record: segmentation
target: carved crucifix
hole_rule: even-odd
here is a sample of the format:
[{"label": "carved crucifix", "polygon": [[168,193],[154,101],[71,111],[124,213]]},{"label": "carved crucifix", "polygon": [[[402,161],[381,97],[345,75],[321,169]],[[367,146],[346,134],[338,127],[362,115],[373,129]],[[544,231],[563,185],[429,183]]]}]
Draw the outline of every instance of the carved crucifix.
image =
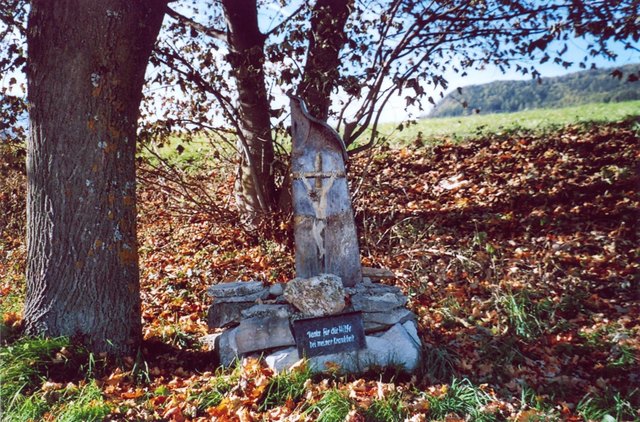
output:
[{"label": "carved crucifix", "polygon": [[296,258],[296,271],[298,277],[309,277],[323,273],[330,273],[340,276],[345,286],[352,286],[362,280],[359,250],[350,197],[345,174],[346,149],[339,135],[325,123],[310,116],[302,100],[293,96],[291,100],[292,118],[292,191],[294,215],[294,227]]}]

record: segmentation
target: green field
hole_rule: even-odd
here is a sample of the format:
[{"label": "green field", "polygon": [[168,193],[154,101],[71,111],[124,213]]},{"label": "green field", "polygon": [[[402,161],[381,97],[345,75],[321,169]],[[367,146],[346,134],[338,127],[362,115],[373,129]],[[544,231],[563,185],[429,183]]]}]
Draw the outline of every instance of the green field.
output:
[{"label": "green field", "polygon": [[616,103],[597,103],[557,109],[540,109],[510,113],[464,116],[460,117],[432,118],[419,120],[415,125],[411,125],[403,130],[398,130],[398,124],[388,124],[382,125],[379,131],[382,136],[388,137],[392,145],[402,145],[413,141],[419,137],[426,140],[441,139],[462,140],[484,134],[506,132],[522,129],[533,130],[544,130],[558,126],[581,122],[603,122],[620,121],[631,116],[640,116],[640,100]]},{"label": "green field", "polygon": [[[399,147],[411,143],[420,138],[428,142],[447,139],[454,141],[459,141],[487,134],[497,134],[522,130],[542,131],[580,122],[605,122],[620,121],[632,116],[640,116],[640,100],[615,103],[597,103],[557,109],[540,109],[511,113],[423,119],[409,126],[405,125],[403,130],[398,129],[399,123],[388,123],[381,125],[378,131],[380,136],[379,141],[386,137],[391,147]],[[178,135],[164,141],[162,145],[148,147],[169,162],[193,171],[204,168],[209,168],[216,159],[233,156],[232,146],[224,142],[216,141],[216,134],[209,138],[203,134],[198,134],[188,141]],[[143,148],[142,155],[156,165],[159,160],[147,149]],[[368,142],[369,134],[365,133],[361,138],[361,143]]]}]

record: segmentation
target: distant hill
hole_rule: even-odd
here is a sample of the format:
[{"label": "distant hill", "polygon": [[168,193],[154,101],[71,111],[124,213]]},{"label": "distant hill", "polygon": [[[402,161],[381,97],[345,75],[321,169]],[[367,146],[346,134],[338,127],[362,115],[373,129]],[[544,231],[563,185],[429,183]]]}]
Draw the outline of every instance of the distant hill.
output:
[{"label": "distant hill", "polygon": [[[628,82],[626,77],[631,74],[640,75],[640,63],[613,69],[594,69],[551,78],[542,78],[540,83],[534,80],[524,81],[498,81],[486,84],[469,86],[449,94],[438,103],[428,117],[449,117],[479,113],[483,114],[512,112],[540,108],[557,108],[597,102],[620,102],[640,99],[640,81]],[[614,78],[611,73],[617,70],[625,75],[621,78]]]}]

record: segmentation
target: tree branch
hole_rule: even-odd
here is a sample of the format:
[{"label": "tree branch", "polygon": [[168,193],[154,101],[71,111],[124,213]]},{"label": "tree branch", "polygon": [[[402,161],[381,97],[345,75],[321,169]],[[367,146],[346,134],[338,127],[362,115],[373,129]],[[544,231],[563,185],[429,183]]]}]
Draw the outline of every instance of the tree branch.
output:
[{"label": "tree branch", "polygon": [[227,42],[227,32],[223,31],[210,27],[206,26],[187,17],[168,7],[167,8],[167,14],[182,24],[194,29],[195,30],[211,37],[222,41]]}]

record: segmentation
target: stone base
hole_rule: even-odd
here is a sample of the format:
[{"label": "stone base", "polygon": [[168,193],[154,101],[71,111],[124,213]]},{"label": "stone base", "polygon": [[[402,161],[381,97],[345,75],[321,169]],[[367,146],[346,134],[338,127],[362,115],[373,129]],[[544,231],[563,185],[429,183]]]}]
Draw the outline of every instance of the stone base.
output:
[{"label": "stone base", "polygon": [[[422,349],[422,345],[418,335],[415,315],[404,307],[407,299],[398,288],[366,281],[352,288],[346,288],[351,303],[344,312],[358,311],[362,313],[366,336],[366,348],[361,350],[312,357],[308,359],[312,372],[361,373],[372,369],[393,367],[408,373],[414,372],[419,366]],[[206,336],[201,340],[210,350],[214,350],[222,366],[228,367],[238,359],[248,356],[264,356],[267,364],[276,372],[286,370],[300,360],[290,326],[291,319],[308,316],[297,312],[290,304],[282,304],[282,289],[274,295],[273,289],[268,298],[258,286],[250,286],[254,291],[239,291],[237,298],[232,295],[217,299],[218,303],[242,303],[240,312],[234,312],[232,318],[210,318],[210,328],[222,328],[216,322],[233,320],[234,326],[228,327],[222,332]],[[247,303],[246,297],[260,293],[255,303]]]}]

